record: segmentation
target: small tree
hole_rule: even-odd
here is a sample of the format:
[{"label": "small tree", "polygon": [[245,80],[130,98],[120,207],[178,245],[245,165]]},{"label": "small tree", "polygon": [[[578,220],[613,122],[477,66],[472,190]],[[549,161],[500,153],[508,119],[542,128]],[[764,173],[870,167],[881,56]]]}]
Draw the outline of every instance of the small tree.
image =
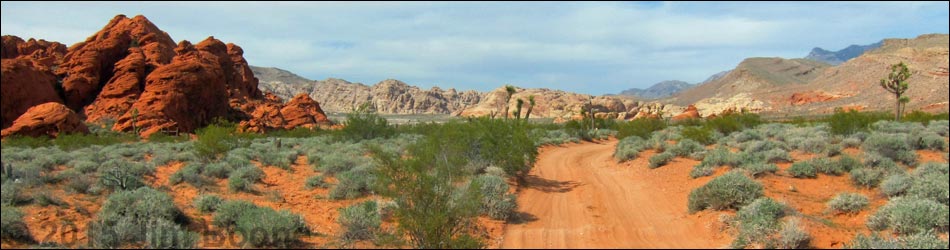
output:
[{"label": "small tree", "polygon": [[895,120],[900,120],[902,108],[909,100],[902,96],[909,87],[907,81],[911,74],[905,63],[901,62],[891,66],[891,72],[886,79],[881,79],[880,84],[882,88],[895,95]]},{"label": "small tree", "polygon": [[530,118],[530,114],[532,113],[533,108],[535,105],[535,100],[533,95],[529,96],[528,95],[528,99],[529,105],[526,113],[525,120],[527,120]]},{"label": "small tree", "polygon": [[505,119],[508,119],[509,111],[509,106],[510,100],[516,91],[515,87],[514,87],[510,85],[506,85],[505,88],[507,94],[505,103],[504,104],[503,112],[502,113],[505,117]]}]

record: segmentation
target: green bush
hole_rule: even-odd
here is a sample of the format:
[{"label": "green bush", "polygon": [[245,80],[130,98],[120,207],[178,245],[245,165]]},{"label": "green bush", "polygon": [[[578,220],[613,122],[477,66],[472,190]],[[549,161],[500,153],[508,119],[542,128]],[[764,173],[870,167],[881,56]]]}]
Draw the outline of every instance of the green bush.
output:
[{"label": "green bush", "polygon": [[217,159],[220,155],[225,153],[237,146],[235,136],[235,129],[233,124],[221,123],[217,123],[197,130],[196,134],[198,138],[194,145],[195,152],[197,152],[199,156],[205,159]]},{"label": "green bush", "polygon": [[764,157],[766,162],[771,163],[787,162],[791,162],[792,158],[786,150],[780,148],[776,148],[763,152]]},{"label": "green bush", "polygon": [[732,209],[738,208],[745,205],[764,195],[763,187],[758,183],[739,172],[732,171],[710,181],[703,186],[692,191],[688,198],[688,207],[690,212],[694,213],[709,208],[717,210]]},{"label": "green bush", "polygon": [[806,161],[804,162],[796,162],[791,165],[787,170],[789,174],[796,178],[813,178],[817,176],[817,170],[810,162]]},{"label": "green bush", "polygon": [[673,153],[669,152],[665,152],[657,154],[656,154],[649,158],[649,168],[653,169],[656,168],[660,167],[669,163],[672,159],[676,157]]},{"label": "green bush", "polygon": [[25,203],[29,203],[30,199],[22,194],[23,185],[12,180],[7,180],[2,183],[2,192],[0,192],[0,205],[7,206],[12,206],[19,205]]},{"label": "green bush", "polygon": [[950,175],[937,173],[932,173],[930,174],[920,175],[918,174],[910,188],[907,190],[907,194],[914,197],[928,199],[947,205],[950,200],[950,183]]},{"label": "green bush", "polygon": [[210,213],[216,211],[218,207],[223,201],[219,196],[213,195],[199,195],[194,201],[194,206],[199,212],[204,213]]},{"label": "green bush", "polygon": [[854,169],[862,167],[861,162],[851,156],[843,155],[828,168],[824,168],[819,171],[826,174],[839,175],[844,173],[848,172]]},{"label": "green bush", "polygon": [[915,198],[898,197],[891,200],[874,214],[868,218],[867,224],[870,229],[877,231],[888,229],[893,229],[896,234],[908,235],[935,230],[938,232],[946,233],[948,229],[948,206],[931,200]]},{"label": "green bush", "polygon": [[681,134],[682,138],[687,139],[701,143],[704,145],[712,145],[715,141],[712,130],[708,128],[696,126],[689,126],[691,127],[686,127],[682,129]]},{"label": "green bush", "polygon": [[365,104],[356,109],[353,113],[347,114],[343,129],[337,131],[336,136],[340,139],[350,141],[354,141],[367,140],[375,138],[388,138],[396,135],[396,129],[389,125],[386,119],[369,110],[369,106]]},{"label": "green bush", "polygon": [[513,216],[517,208],[517,204],[514,195],[508,195],[509,186],[502,177],[487,175],[479,175],[472,180],[472,187],[478,187],[482,197],[480,212],[489,215],[491,218],[499,220],[506,220]]},{"label": "green bush", "polygon": [[705,126],[709,128],[717,131],[724,135],[728,135],[734,132],[740,131],[744,129],[751,128],[763,123],[761,119],[758,115],[751,113],[733,113],[731,114],[725,114],[711,119],[707,119]]},{"label": "green bush", "polygon": [[327,188],[331,185],[325,181],[325,177],[322,175],[316,175],[314,176],[308,177],[304,186],[308,189],[323,188]]},{"label": "green bush", "polygon": [[187,249],[194,248],[198,241],[199,236],[198,233],[188,231],[181,226],[167,220],[157,219],[159,220],[153,220],[144,228],[147,248],[154,249]]},{"label": "green bush", "polygon": [[381,222],[380,215],[377,210],[377,205],[375,201],[368,201],[348,207],[339,209],[339,214],[338,221],[344,229],[342,237],[346,241],[357,240],[365,240],[372,239],[379,230]]},{"label": "green bush", "polygon": [[697,165],[691,170],[690,175],[691,178],[697,178],[712,175],[715,171],[715,167],[710,165],[706,165],[701,163]]},{"label": "green bush", "polygon": [[836,195],[832,200],[828,202],[828,206],[830,210],[840,213],[856,213],[868,206],[870,200],[865,196],[860,194],[854,193],[841,193]]},{"label": "green bush", "polygon": [[735,222],[735,226],[738,230],[738,237],[732,242],[732,247],[742,248],[752,243],[756,243],[764,245],[768,244],[770,240],[769,236],[778,232],[780,224],[779,220],[786,215],[787,206],[775,201],[770,198],[759,198],[747,205],[743,207],[736,213]]},{"label": "green bush", "polygon": [[23,222],[23,213],[17,208],[8,206],[4,204],[0,209],[3,212],[0,212],[0,238],[7,240],[16,240],[28,242],[32,242],[33,240],[30,234],[26,223]]},{"label": "green bush", "polygon": [[635,119],[628,122],[622,122],[617,125],[617,139],[623,139],[632,136],[636,136],[645,139],[649,138],[653,132],[661,130],[667,127],[667,125],[665,121],[661,119],[651,118],[642,118],[638,119]]},{"label": "green bush", "polygon": [[869,236],[862,234],[857,235],[851,242],[845,245],[845,249],[948,249],[948,242],[942,240],[932,233],[925,232],[907,236],[902,236],[892,239],[884,238],[877,234],[873,234]]},{"label": "green bush", "polygon": [[351,170],[367,160],[354,152],[342,153],[337,153],[325,155],[319,158],[319,165],[318,169],[325,174],[333,175]]},{"label": "green bush", "polygon": [[252,166],[246,166],[237,169],[233,171],[228,179],[229,190],[233,191],[254,192],[254,183],[260,181],[264,174],[262,170],[256,167]]},{"label": "green bush", "polygon": [[860,112],[853,110],[846,112],[840,109],[836,109],[834,114],[826,119],[832,133],[842,135],[848,135],[863,131],[868,131],[872,123],[883,120],[888,120],[890,116],[884,113],[874,112],[875,113],[867,112]]},{"label": "green bush", "polygon": [[143,175],[151,173],[152,170],[143,164],[134,162],[130,162],[123,160],[110,160],[102,164],[98,170],[100,184],[105,187],[115,190],[134,190],[145,185],[142,180]]},{"label": "green bush", "polygon": [[211,184],[211,181],[202,176],[202,170],[203,166],[199,164],[195,163],[190,163],[178,171],[169,177],[168,182],[172,185],[176,185],[180,183],[185,182],[197,188],[200,188],[206,185]]}]

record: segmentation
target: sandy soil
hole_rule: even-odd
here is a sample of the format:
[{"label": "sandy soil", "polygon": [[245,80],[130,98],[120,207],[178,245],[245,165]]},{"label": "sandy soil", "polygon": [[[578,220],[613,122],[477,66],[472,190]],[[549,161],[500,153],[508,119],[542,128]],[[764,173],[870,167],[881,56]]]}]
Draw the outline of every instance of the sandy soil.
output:
[{"label": "sandy soil", "polygon": [[646,159],[654,152],[645,152],[637,159],[622,165],[616,163],[612,156],[617,140],[594,143],[568,144],[562,147],[547,147],[542,149],[537,163],[530,173],[527,184],[518,196],[519,211],[523,221],[509,224],[501,248],[713,248],[726,246],[731,238],[720,236],[717,215],[703,212],[691,215],[687,213],[686,198],[690,190],[706,182],[709,178],[689,180],[688,173],[695,161],[677,158],[671,164],[655,170],[646,169]]}]

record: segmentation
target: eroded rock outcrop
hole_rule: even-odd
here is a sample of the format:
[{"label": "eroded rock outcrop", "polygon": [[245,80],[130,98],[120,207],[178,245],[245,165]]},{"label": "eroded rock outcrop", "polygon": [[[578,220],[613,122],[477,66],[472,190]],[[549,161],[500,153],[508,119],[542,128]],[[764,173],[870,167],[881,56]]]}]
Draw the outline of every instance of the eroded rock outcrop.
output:
[{"label": "eroded rock outcrop", "polygon": [[0,53],[0,58],[5,59],[12,59],[16,58],[25,59],[32,59],[36,66],[44,70],[48,70],[53,66],[59,64],[67,51],[67,47],[61,43],[55,42],[50,42],[42,39],[38,40],[31,38],[26,41],[16,36],[4,35],[2,38],[2,49]]},{"label": "eroded rock outcrop", "polygon": [[264,101],[257,103],[251,108],[255,109],[250,113],[251,118],[240,123],[238,127],[240,131],[258,133],[278,129],[291,129],[299,127],[309,128],[329,126],[333,123],[326,117],[319,104],[304,93],[299,94],[285,104],[280,104],[278,97],[268,93]]},{"label": "eroded rock outcrop", "polygon": [[32,107],[43,103],[52,102],[62,102],[55,89],[56,79],[52,72],[34,66],[34,61],[30,59],[2,59],[2,81],[0,85],[0,106],[2,123],[2,127],[6,128],[12,125],[13,121],[19,117]]},{"label": "eroded rock outcrop", "polygon": [[67,107],[60,103],[54,102],[49,102],[31,107],[22,115],[14,121],[12,126],[0,131],[0,137],[6,137],[14,135],[29,136],[35,137],[46,135],[54,138],[63,133],[88,133],[89,131],[77,114]]},{"label": "eroded rock outcrop", "polygon": [[676,121],[690,119],[695,119],[702,118],[697,109],[694,105],[689,105],[684,112],[680,114],[673,117],[672,118],[673,121]]},{"label": "eroded rock outcrop", "polygon": [[168,34],[160,30],[142,15],[130,19],[123,15],[119,15],[114,18],[101,30],[84,41],[70,47],[56,73],[62,77],[66,105],[73,109],[82,111],[85,105],[92,103],[97,96],[100,89],[113,78],[114,68],[117,62],[130,55],[130,48],[139,46],[145,58],[146,71],[150,71],[170,62],[175,55],[174,50],[175,44]]}]

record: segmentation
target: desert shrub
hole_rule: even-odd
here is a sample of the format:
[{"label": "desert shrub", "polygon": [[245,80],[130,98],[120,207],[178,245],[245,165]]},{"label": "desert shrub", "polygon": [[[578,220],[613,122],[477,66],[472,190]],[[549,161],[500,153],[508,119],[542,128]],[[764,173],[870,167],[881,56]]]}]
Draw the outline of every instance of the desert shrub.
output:
[{"label": "desert shrub", "polygon": [[904,170],[899,166],[891,159],[874,153],[870,153],[868,154],[864,154],[864,168],[876,169],[881,170],[887,172],[898,172]]},{"label": "desert shrub", "polygon": [[810,242],[811,238],[809,234],[802,228],[798,220],[790,220],[783,224],[782,228],[779,234],[779,238],[777,244],[777,249],[804,249],[809,247]]},{"label": "desert shrub", "polygon": [[842,140],[840,145],[845,148],[859,148],[863,141],[857,138],[849,137]]},{"label": "desert shrub", "polygon": [[743,165],[740,167],[751,175],[754,179],[761,175],[767,173],[774,173],[778,171],[777,165],[769,163],[761,162]]},{"label": "desert shrub", "polygon": [[[162,233],[172,232],[178,233],[182,232],[177,226],[178,230],[171,230],[168,224],[178,220],[182,214],[174,205],[172,198],[167,194],[147,187],[143,187],[138,189],[129,191],[122,191],[111,194],[100,210],[96,221],[89,225],[89,242],[92,247],[111,248],[120,247],[125,245],[143,242],[157,246],[183,246],[194,243],[195,235],[184,232],[184,237],[160,237]],[[165,223],[161,227],[154,223]],[[160,230],[169,230],[171,231],[161,232]]]},{"label": "desert shrub", "polygon": [[7,206],[12,206],[20,204],[30,202],[29,198],[22,194],[23,187],[21,183],[18,183],[13,180],[7,180],[2,183],[2,192],[0,192],[0,205]]},{"label": "desert shrub", "polygon": [[507,176],[503,169],[493,166],[489,166],[484,169],[485,174],[501,177],[503,178]]},{"label": "desert shrub", "polygon": [[665,153],[661,153],[653,155],[649,160],[649,168],[653,169],[665,165],[669,162],[674,158],[676,157],[675,155],[669,152],[663,152]]},{"label": "desert shrub", "polygon": [[346,115],[346,121],[343,122],[344,128],[340,130],[335,134],[338,139],[349,141],[355,141],[366,140],[376,138],[389,138],[396,134],[395,128],[389,125],[387,120],[374,112],[371,112],[368,105],[364,104],[356,109],[355,111]]},{"label": "desert shrub", "polygon": [[691,178],[697,178],[712,175],[715,171],[716,167],[715,166],[703,164],[702,163],[697,165],[691,170],[690,175]]},{"label": "desert shrub", "polygon": [[763,195],[763,187],[758,183],[739,172],[732,171],[710,181],[701,187],[696,189],[691,192],[688,198],[688,209],[692,213],[709,208],[717,210],[732,209],[740,207],[749,203]]},{"label": "desert shrub", "polygon": [[233,124],[218,122],[218,123],[209,125],[196,131],[196,134],[198,138],[194,145],[195,152],[197,152],[199,156],[205,159],[217,159],[219,155],[227,152],[236,146],[234,134],[235,130]]},{"label": "desert shrub", "polygon": [[538,138],[537,142],[538,146],[547,145],[558,145],[569,142],[577,142],[581,141],[577,138],[572,136],[562,129],[553,130],[535,129],[531,132],[536,134]]},{"label": "desert shrub", "polygon": [[833,157],[841,154],[843,149],[844,148],[840,145],[836,144],[831,144],[826,148],[825,152],[827,157]]},{"label": "desert shrub", "polygon": [[293,214],[287,211],[276,211],[267,207],[259,207],[247,201],[228,201],[221,204],[214,216],[213,223],[217,226],[224,228],[231,228],[242,235],[245,240],[245,244],[250,247],[286,247],[287,245],[297,241],[299,235],[306,234],[310,232],[303,219],[299,215]]},{"label": "desert shrub", "polygon": [[764,156],[766,162],[772,163],[785,162],[791,162],[792,158],[791,157],[787,151],[779,148],[776,148],[763,152]]},{"label": "desert shrub", "polygon": [[478,187],[482,197],[480,212],[489,215],[491,218],[499,220],[506,220],[512,216],[517,208],[517,204],[515,200],[515,196],[508,194],[509,185],[500,177],[489,175],[479,175],[472,180],[472,186]]},{"label": "desert shrub", "polygon": [[264,165],[269,166],[273,166],[278,167],[284,169],[289,169],[292,164],[297,160],[298,154],[296,151],[285,148],[276,148],[272,147],[267,150],[261,151],[259,159]]},{"label": "desert shrub", "polygon": [[944,163],[929,162],[924,164],[923,164],[914,170],[912,173],[915,177],[922,177],[932,175],[946,175],[950,174],[950,164]]},{"label": "desert shrub", "polygon": [[938,151],[943,151],[948,149],[947,142],[946,142],[943,137],[935,133],[927,132],[926,131],[922,132],[918,132],[911,135],[909,139],[909,143],[916,149],[926,149]]},{"label": "desert shrub", "polygon": [[139,139],[137,135],[129,133],[109,132],[111,133],[97,134],[61,134],[56,139],[52,140],[53,144],[60,148],[60,149],[70,151],[94,145],[110,145],[136,141]]},{"label": "desert shrub", "polygon": [[914,197],[928,199],[948,205],[950,202],[950,185],[950,178],[947,174],[931,173],[933,174],[917,175],[911,187],[907,190],[907,194]]},{"label": "desert shrub", "polygon": [[907,191],[913,184],[913,179],[909,176],[905,174],[892,174],[885,179],[880,185],[881,191],[886,195],[890,197],[904,195]]},{"label": "desert shrub", "polygon": [[827,142],[828,139],[823,137],[810,137],[812,138],[807,138],[802,141],[796,148],[805,152],[816,154],[824,152],[828,149],[829,145]]},{"label": "desert shrub", "polygon": [[203,166],[201,173],[204,176],[220,179],[223,179],[229,177],[231,173],[235,168],[235,166],[251,166],[251,164],[249,163],[242,165],[231,165],[227,162],[214,162]]},{"label": "desert shrub", "polygon": [[844,155],[840,157],[839,156],[838,160],[833,163],[832,167],[828,169],[824,169],[823,173],[830,174],[834,174],[839,175],[845,172],[847,172],[853,169],[859,168],[862,166],[861,162],[856,159],[848,155]]},{"label": "desert shrub", "polygon": [[324,176],[322,175],[316,175],[314,176],[308,177],[306,181],[305,186],[307,189],[324,188],[328,188],[330,185],[326,181]]},{"label": "desert shrub", "polygon": [[850,171],[850,178],[852,182],[855,186],[859,186],[869,188],[877,187],[878,185],[886,174],[884,170],[879,169],[867,168],[858,168]]},{"label": "desert shrub", "polygon": [[679,141],[675,145],[668,150],[668,152],[673,154],[674,156],[687,157],[695,153],[704,151],[704,147],[699,143],[695,141],[688,139],[683,139]]},{"label": "desert shrub", "polygon": [[623,139],[632,136],[636,136],[645,139],[649,138],[653,132],[661,130],[667,127],[665,120],[654,118],[641,118],[639,119],[635,119],[628,122],[620,122],[617,126],[617,139]]},{"label": "desert shrub", "polygon": [[91,194],[93,190],[93,186],[97,180],[90,174],[78,174],[75,176],[67,179],[66,190],[71,192],[83,194]]},{"label": "desert shrub", "polygon": [[769,236],[779,231],[780,219],[786,215],[787,206],[775,201],[770,198],[764,197],[755,200],[749,204],[741,208],[736,214],[734,225],[738,230],[738,234],[736,238],[732,243],[732,247],[742,248],[752,243],[756,243],[764,245],[770,242]]},{"label": "desert shrub", "polygon": [[169,177],[168,182],[172,185],[176,185],[180,183],[185,182],[197,188],[199,188],[211,183],[211,181],[202,176],[202,172],[203,166],[199,164],[195,163],[190,163],[178,171]]},{"label": "desert shrub", "polygon": [[827,204],[830,210],[840,213],[856,213],[868,206],[870,200],[865,196],[860,194],[854,193],[841,193],[837,195]]},{"label": "desert shrub", "polygon": [[43,207],[49,206],[51,205],[61,207],[68,207],[68,203],[59,198],[55,196],[49,191],[41,191],[34,194],[32,200],[33,198],[33,203]]},{"label": "desert shrub", "polygon": [[845,245],[845,249],[948,249],[948,242],[942,240],[932,232],[926,232],[905,236],[900,236],[892,239],[884,238],[877,234],[871,234],[870,236],[862,234],[857,235],[851,242]]},{"label": "desert shrub", "polygon": [[204,213],[210,213],[216,211],[218,207],[223,201],[219,196],[213,195],[199,195],[194,201],[194,206],[199,212]]},{"label": "desert shrub", "polygon": [[709,145],[714,143],[715,139],[712,130],[708,128],[697,126],[692,126],[688,127],[684,127],[680,133],[682,138],[691,140],[692,141],[698,142],[704,145]]},{"label": "desert shrub", "polygon": [[377,210],[377,203],[374,201],[366,201],[352,206],[340,209],[340,214],[338,218],[338,221],[345,230],[343,233],[342,238],[347,241],[354,240],[365,240],[373,238],[375,234],[379,229],[381,222],[380,215]]},{"label": "desert shrub", "polygon": [[706,153],[700,165],[711,166],[716,167],[725,165],[729,165],[732,154],[728,148],[720,146]]},{"label": "desert shrub", "polygon": [[751,113],[734,113],[730,114],[725,114],[711,119],[707,119],[705,125],[707,127],[717,131],[725,135],[748,128],[752,128],[762,123],[761,119],[758,115]]},{"label": "desert shrub", "polygon": [[796,162],[791,165],[786,171],[791,175],[796,178],[813,178],[817,176],[817,170],[810,162],[806,161],[804,162]]},{"label": "desert shrub", "polygon": [[874,214],[868,218],[867,224],[870,229],[877,231],[888,229],[893,229],[895,233],[907,235],[934,230],[938,232],[947,232],[948,226],[948,206],[931,200],[906,197],[898,197],[891,200]]},{"label": "desert shrub", "polygon": [[5,205],[0,206],[0,224],[0,238],[7,240],[16,240],[29,242],[33,241],[32,237],[28,231],[27,224],[23,222],[23,213],[18,208]]},{"label": "desert shrub", "polygon": [[254,192],[254,183],[258,182],[262,178],[264,174],[262,170],[256,167],[250,166],[247,166],[236,169],[230,175],[228,179],[228,184],[229,190],[233,191]]},{"label": "desert shrub", "polygon": [[370,192],[372,186],[375,182],[375,177],[373,176],[369,167],[361,166],[348,171],[344,172],[337,176],[338,182],[329,192],[329,198],[336,200],[345,199],[352,199],[360,197]]},{"label": "desert shrub", "polygon": [[842,135],[848,135],[862,131],[867,131],[872,123],[883,120],[890,119],[888,114],[876,112],[860,112],[853,110],[845,112],[840,109],[836,109],[834,114],[826,119],[832,133]]},{"label": "desert shrub", "polygon": [[143,164],[135,162],[130,162],[123,160],[110,160],[102,164],[98,170],[100,184],[105,187],[115,190],[134,190],[145,185],[142,180],[143,175],[151,173],[152,170]]},{"label": "desert shrub", "polygon": [[145,234],[145,239],[147,248],[154,249],[187,249],[194,248],[196,245],[199,237],[197,233],[188,231],[181,226],[167,220],[157,219],[159,220],[152,220],[146,225],[144,230]]},{"label": "desert shrub", "polygon": [[939,120],[937,121],[933,121],[929,123],[927,127],[927,131],[930,132],[937,134],[941,136],[946,137],[950,134],[950,122],[947,121],[949,120]]},{"label": "desert shrub", "polygon": [[354,153],[346,152],[348,153],[337,153],[325,155],[319,158],[319,165],[318,169],[323,173],[333,175],[351,170],[359,165],[363,162],[366,162],[366,159]]},{"label": "desert shrub", "polygon": [[888,158],[892,160],[902,162],[908,165],[915,165],[916,163],[917,155],[912,146],[908,144],[908,137],[904,134],[871,133],[871,136],[866,139],[862,145],[862,149],[866,152],[875,153]]},{"label": "desert shrub", "polygon": [[638,156],[640,152],[650,147],[649,143],[648,141],[637,136],[632,136],[621,139],[616,148],[614,153],[614,157],[621,162],[630,160],[634,159]]},{"label": "desert shrub", "polygon": [[740,143],[752,141],[761,141],[765,139],[765,137],[762,133],[757,130],[744,130],[734,135],[735,141]]}]

